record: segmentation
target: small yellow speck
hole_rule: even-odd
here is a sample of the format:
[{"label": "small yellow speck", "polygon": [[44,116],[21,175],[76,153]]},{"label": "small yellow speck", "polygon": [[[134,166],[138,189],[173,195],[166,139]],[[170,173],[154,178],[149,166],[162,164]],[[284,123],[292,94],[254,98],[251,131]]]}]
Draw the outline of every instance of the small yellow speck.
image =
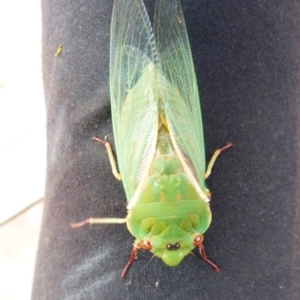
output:
[{"label": "small yellow speck", "polygon": [[61,54],[62,50],[62,45],[60,44],[57,49],[55,54],[53,55],[56,57],[57,57]]}]

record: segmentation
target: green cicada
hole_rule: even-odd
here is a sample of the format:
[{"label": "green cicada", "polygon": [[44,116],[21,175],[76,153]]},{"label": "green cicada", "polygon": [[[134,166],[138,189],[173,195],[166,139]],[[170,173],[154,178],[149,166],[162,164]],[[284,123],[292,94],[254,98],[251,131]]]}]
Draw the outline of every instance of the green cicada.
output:
[{"label": "green cicada", "polygon": [[198,91],[192,58],[181,5],[179,0],[156,0],[154,23],[152,27],[143,0],[114,0],[111,30],[110,76],[110,90],[113,126],[118,163],[120,173],[118,173],[110,144],[94,137],[106,146],[114,175],[118,180],[122,180],[126,194],[128,214],[125,219],[114,218],[104,219],[92,218],[71,225],[74,229],[87,224],[104,223],[126,223],[129,231],[135,238],[131,255],[121,275],[123,277],[136,256],[139,249],[149,250],[157,257],[161,258],[167,266],[177,266],[194,247],[198,247],[201,258],[219,272],[218,267],[206,257],[203,244],[203,234],[211,224],[210,193],[205,184],[205,180],[209,175],[216,159],[222,150],[227,149],[231,144],[217,150],[214,154],[206,170],[203,133]]}]

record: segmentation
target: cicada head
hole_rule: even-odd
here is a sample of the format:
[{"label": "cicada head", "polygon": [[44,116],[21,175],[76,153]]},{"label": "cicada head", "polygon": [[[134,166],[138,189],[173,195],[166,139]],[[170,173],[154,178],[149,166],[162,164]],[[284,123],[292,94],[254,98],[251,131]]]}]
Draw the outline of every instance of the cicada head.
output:
[{"label": "cicada head", "polygon": [[194,247],[199,245],[195,245],[195,237],[204,233],[209,227],[211,220],[211,215],[209,205],[203,200],[186,200],[173,203],[166,202],[162,203],[153,203],[137,205],[129,212],[127,219],[127,225],[129,230],[136,239],[134,245],[138,248],[150,251],[157,257],[161,258],[166,265],[171,266],[176,266],[182,261],[185,256],[189,254]]},{"label": "cicada head", "polygon": [[195,247],[193,243],[193,239],[190,233],[188,233],[179,227],[175,224],[171,224],[173,225],[168,226],[158,235],[151,238],[148,242],[151,246],[151,252],[157,257],[161,258],[165,264],[171,267],[177,266],[182,260],[185,256],[189,254],[191,250]]}]

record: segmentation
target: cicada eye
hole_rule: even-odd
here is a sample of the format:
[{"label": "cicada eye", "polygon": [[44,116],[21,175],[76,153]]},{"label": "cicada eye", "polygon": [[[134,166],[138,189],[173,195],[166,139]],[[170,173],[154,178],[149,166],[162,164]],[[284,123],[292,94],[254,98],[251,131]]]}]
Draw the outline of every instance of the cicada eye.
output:
[{"label": "cicada eye", "polygon": [[145,250],[150,250],[152,249],[152,245],[150,241],[148,240],[142,240],[140,244],[140,247]]},{"label": "cicada eye", "polygon": [[195,237],[194,240],[194,244],[195,246],[199,246],[203,241],[204,240],[203,235],[199,235]]}]

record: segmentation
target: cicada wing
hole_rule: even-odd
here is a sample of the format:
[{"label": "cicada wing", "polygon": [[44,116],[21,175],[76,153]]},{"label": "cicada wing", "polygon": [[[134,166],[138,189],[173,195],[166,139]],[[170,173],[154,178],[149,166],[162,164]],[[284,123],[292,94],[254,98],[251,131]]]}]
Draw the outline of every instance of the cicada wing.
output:
[{"label": "cicada wing", "polygon": [[197,175],[197,180],[204,185],[205,161],[205,155],[201,111],[197,83],[185,23],[181,5],[179,0],[158,0],[156,3],[154,23],[157,48],[160,56],[162,72],[166,78],[179,93],[177,98],[174,92],[172,97],[165,95],[164,98],[166,113],[170,127],[171,133],[187,165],[194,170],[192,172]]},{"label": "cicada wing", "polygon": [[123,183],[128,201],[133,197],[135,190],[148,167],[152,158],[155,148],[157,129],[155,126],[157,118],[157,100],[154,87],[156,83],[156,69],[153,62],[158,61],[151,24],[146,10],[142,0],[129,1],[127,0],[115,0],[114,4],[111,29],[110,76],[110,90],[112,113],[113,126],[118,163]]}]

